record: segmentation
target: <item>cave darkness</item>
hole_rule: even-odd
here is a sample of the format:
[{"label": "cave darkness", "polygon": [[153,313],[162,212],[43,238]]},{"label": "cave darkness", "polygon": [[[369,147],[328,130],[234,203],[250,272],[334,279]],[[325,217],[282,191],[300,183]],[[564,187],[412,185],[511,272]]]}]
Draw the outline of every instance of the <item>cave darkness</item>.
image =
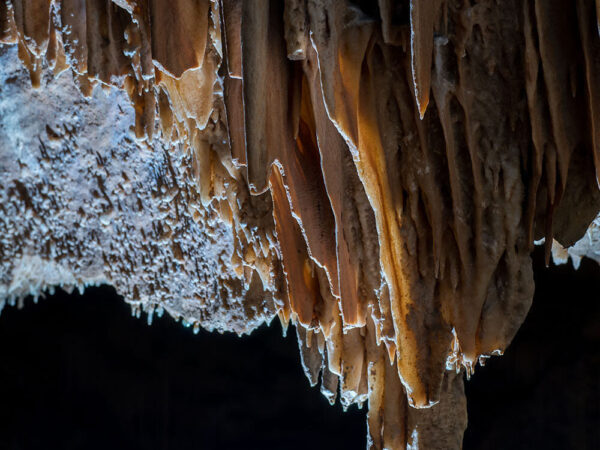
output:
[{"label": "cave darkness", "polygon": [[[99,448],[134,449],[365,449],[365,411],[352,407],[344,414],[339,403],[332,408],[316,388],[310,388],[301,368],[293,326],[284,340],[278,320],[246,337],[202,331],[197,335],[166,315],[148,327],[145,315],[140,319],[132,318],[128,307],[111,287],[88,288],[83,296],[59,291],[36,304],[28,298],[23,309],[6,307],[0,317],[0,449],[94,449]],[[538,248],[533,255],[537,291],[528,317],[503,357],[494,357],[466,383],[469,422],[464,441],[464,449],[600,449],[600,325],[600,266],[586,258],[576,272],[571,265],[544,267],[542,251]]]}]

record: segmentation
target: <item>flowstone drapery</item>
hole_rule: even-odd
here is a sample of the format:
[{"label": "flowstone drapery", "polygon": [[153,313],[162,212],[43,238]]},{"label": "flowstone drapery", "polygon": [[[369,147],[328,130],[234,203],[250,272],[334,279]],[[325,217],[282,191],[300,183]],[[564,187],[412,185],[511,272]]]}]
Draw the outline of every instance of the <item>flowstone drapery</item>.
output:
[{"label": "flowstone drapery", "polygon": [[0,0],[0,300],[12,303],[56,285],[82,287],[91,283],[111,283],[139,315],[167,312],[192,327],[247,333],[277,316],[286,330],[290,320],[296,327],[305,374],[333,403],[338,393],[343,406],[368,402],[369,447],[378,448],[458,448],[467,422],[462,374],[472,375],[477,363],[506,349],[527,314],[534,290],[530,256],[534,241],[545,237],[548,259],[554,243],[554,258],[594,253],[581,242],[565,251],[582,236],[600,209],[597,175],[599,169],[600,45],[595,4],[588,0],[565,3],[555,0],[451,2],[442,0],[358,2],[325,0],[248,1],[234,0]]}]

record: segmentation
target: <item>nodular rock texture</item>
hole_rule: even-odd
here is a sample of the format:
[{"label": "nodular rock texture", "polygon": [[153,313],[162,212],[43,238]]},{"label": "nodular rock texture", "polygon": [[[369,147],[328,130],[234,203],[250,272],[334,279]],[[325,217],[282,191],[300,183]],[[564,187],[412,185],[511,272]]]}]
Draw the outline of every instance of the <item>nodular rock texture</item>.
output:
[{"label": "nodular rock texture", "polygon": [[[137,314],[169,314],[196,328],[246,333],[277,316],[286,329],[290,321],[296,326],[305,375],[333,403],[338,395],[343,406],[368,402],[369,448],[460,448],[467,421],[463,382],[485,358],[505,351],[528,312],[534,290],[530,255],[535,240],[545,238],[547,259],[554,245],[555,258],[593,253],[578,242],[600,209],[597,174],[600,169],[600,41],[595,3],[590,0],[465,1],[419,0],[364,2],[321,0],[252,1],[228,0],[0,0],[0,249],[0,299],[13,303],[57,285],[76,287],[105,282],[115,286]],[[586,236],[598,235],[594,224]]]}]

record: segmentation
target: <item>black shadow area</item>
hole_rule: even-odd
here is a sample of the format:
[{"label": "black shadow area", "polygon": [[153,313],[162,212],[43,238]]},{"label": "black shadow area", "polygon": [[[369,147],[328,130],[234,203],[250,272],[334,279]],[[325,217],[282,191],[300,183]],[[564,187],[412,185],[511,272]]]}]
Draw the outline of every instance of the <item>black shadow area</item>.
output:
[{"label": "black shadow area", "polygon": [[145,319],[132,318],[128,307],[111,287],[88,288],[83,296],[60,291],[36,305],[29,299],[23,309],[5,308],[0,317],[0,449],[353,449],[364,449],[366,436],[365,413],[354,408],[344,415],[339,404],[332,408],[316,389],[310,388],[301,368],[294,330],[290,328],[287,338],[283,339],[280,325],[263,326],[248,337],[204,332],[197,335],[165,315],[148,327]]},{"label": "black shadow area", "polygon": [[[36,305],[28,300],[24,309],[5,308],[0,317],[0,449],[364,449],[366,432],[364,412],[354,408],[344,415],[339,405],[330,407],[317,389],[311,389],[301,370],[293,329],[284,340],[279,324],[264,326],[248,337],[201,332],[197,335],[165,316],[149,327],[144,319],[131,318],[129,307],[109,287],[89,288],[83,296],[59,292]],[[600,449],[600,266],[585,259],[577,272],[570,266],[544,268],[540,250],[534,254],[536,292],[531,312],[504,356],[491,358],[466,385],[470,423],[465,436],[464,449]]]},{"label": "black shadow area", "polygon": [[513,342],[502,357],[492,357],[483,368],[478,367],[474,376],[466,385],[468,403],[469,425],[465,434],[464,449],[600,449],[600,265],[584,258],[578,271],[569,264],[544,268],[542,248],[534,252],[534,272],[536,287],[532,308]]}]

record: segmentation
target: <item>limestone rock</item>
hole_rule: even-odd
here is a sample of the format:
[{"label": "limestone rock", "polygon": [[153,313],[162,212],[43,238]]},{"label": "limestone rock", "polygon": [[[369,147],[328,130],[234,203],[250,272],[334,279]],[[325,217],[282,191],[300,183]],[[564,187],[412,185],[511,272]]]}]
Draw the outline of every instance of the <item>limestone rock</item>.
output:
[{"label": "limestone rock", "polygon": [[[12,303],[53,285],[113,284],[138,314],[164,311],[195,327],[246,333],[277,315],[285,329],[290,321],[297,327],[304,371],[332,402],[339,393],[342,405],[369,403],[369,445],[374,448],[460,448],[467,417],[461,374],[472,375],[478,360],[505,351],[528,312],[534,290],[530,256],[534,240],[545,237],[548,258],[554,236],[566,246],[578,240],[600,208],[597,180],[600,139],[598,133],[600,40],[594,2],[581,0],[566,5],[558,0],[452,2],[442,0],[358,2],[325,0],[248,1],[234,0],[0,0],[0,156],[0,298]],[[29,70],[30,83],[18,60]]]}]

